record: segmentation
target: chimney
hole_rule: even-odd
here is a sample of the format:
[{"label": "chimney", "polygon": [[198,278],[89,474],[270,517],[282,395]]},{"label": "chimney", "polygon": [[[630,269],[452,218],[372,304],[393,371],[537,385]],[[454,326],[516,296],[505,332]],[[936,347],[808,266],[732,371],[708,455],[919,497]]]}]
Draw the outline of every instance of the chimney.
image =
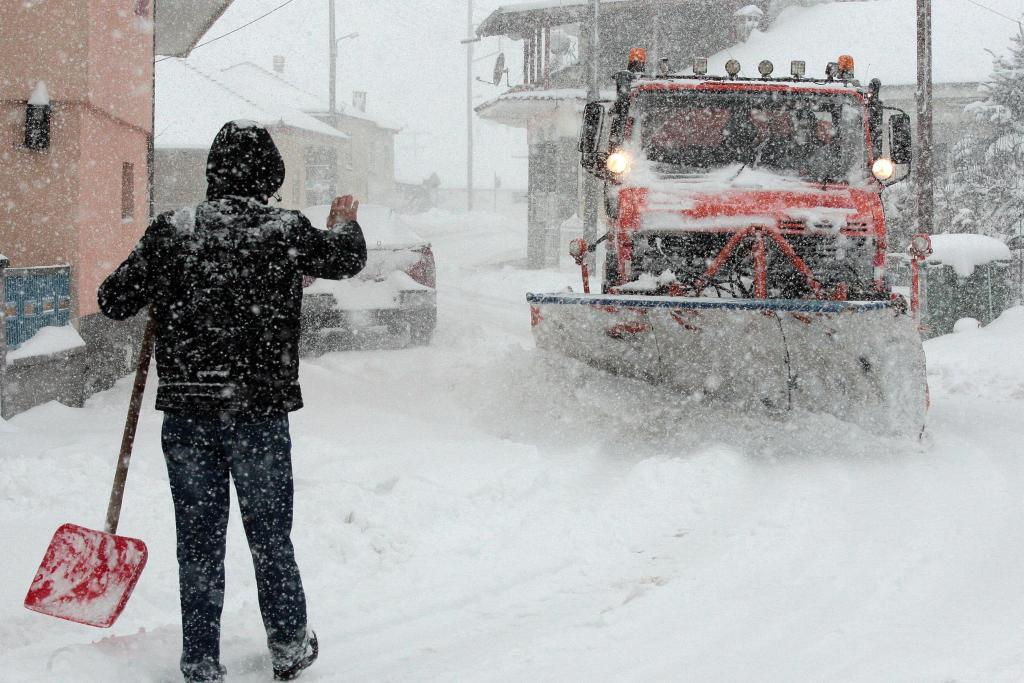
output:
[{"label": "chimney", "polygon": [[285,63],[285,57],[282,55],[273,55],[273,69],[275,73],[282,74],[284,73]]},{"label": "chimney", "polygon": [[759,28],[764,17],[764,12],[758,7],[754,5],[746,5],[734,13],[733,18],[734,38],[740,42],[746,42],[752,33],[754,29]]},{"label": "chimney", "polygon": [[352,100],[353,107],[357,110],[364,113],[366,112],[367,95],[367,91],[353,91]]}]

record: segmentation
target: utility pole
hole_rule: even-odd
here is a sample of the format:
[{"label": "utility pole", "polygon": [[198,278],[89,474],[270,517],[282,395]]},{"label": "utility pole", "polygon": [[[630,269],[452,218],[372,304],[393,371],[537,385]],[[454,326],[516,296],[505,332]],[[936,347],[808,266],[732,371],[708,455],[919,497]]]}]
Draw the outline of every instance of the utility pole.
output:
[{"label": "utility pole", "polygon": [[592,102],[600,99],[599,51],[599,41],[600,37],[599,30],[600,0],[593,0],[592,11],[592,16],[590,29],[590,53],[588,63],[588,101]]},{"label": "utility pole", "polygon": [[917,0],[917,89],[916,93],[917,121],[916,185],[917,199],[917,231],[925,233],[934,233],[934,174],[932,136],[932,23],[931,0]]},{"label": "utility pole", "polygon": [[[473,59],[474,51],[473,42],[467,42],[467,62],[466,81],[467,85],[466,102],[467,134],[467,210],[471,212],[474,208],[473,149]],[[471,40],[474,32],[473,19],[473,0],[467,0],[467,41]]]},{"label": "utility pole", "polygon": [[[593,0],[590,34],[590,54],[587,62],[588,90],[587,98],[588,102],[594,102],[600,100],[599,32],[600,0]],[[599,201],[601,189],[599,180],[589,174],[584,174],[584,204],[583,237],[588,245],[596,242],[598,229],[599,215]],[[589,267],[593,270],[595,265],[595,259],[594,252],[590,252],[587,257]]]},{"label": "utility pole", "polygon": [[329,112],[333,115],[336,111],[336,94],[337,50],[338,50],[336,36],[335,15],[336,9],[335,4],[335,0],[329,0],[329,30],[330,52],[329,81]]}]

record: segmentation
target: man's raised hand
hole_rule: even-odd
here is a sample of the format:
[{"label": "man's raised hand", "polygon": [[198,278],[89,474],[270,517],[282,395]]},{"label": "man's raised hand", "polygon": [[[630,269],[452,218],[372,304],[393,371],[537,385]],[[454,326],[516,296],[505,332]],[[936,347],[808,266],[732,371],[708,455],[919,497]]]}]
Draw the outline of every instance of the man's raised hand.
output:
[{"label": "man's raised hand", "polygon": [[350,195],[346,195],[337,197],[333,200],[327,223],[329,230],[337,225],[343,225],[356,221],[358,212],[359,202]]}]

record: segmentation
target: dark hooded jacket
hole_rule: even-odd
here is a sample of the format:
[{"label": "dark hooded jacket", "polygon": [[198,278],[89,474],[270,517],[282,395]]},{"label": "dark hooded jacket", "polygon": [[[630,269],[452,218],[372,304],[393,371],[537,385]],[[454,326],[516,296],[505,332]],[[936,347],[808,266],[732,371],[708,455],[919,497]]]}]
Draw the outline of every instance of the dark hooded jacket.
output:
[{"label": "dark hooded jacket", "polygon": [[159,384],[156,408],[167,411],[220,411],[244,414],[268,414],[295,410],[303,406],[298,379],[298,348],[303,275],[337,280],[357,274],[366,264],[366,246],[359,224],[352,222],[337,231],[318,231],[301,213],[267,206],[266,202],[284,183],[284,163],[268,132],[256,123],[232,122],[225,125],[215,139],[208,158],[208,198],[194,209],[163,213],[154,220],[130,256],[103,283],[98,294],[99,307],[110,318],[125,320],[150,304],[156,327]]}]

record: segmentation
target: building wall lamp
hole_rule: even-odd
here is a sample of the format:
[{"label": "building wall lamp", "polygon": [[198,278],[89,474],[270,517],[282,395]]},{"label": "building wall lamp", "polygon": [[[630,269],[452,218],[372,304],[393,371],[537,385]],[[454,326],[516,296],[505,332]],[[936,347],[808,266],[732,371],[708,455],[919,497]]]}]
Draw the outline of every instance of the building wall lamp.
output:
[{"label": "building wall lamp", "polygon": [[39,151],[47,150],[50,144],[51,107],[48,90],[44,81],[38,81],[26,106],[25,129],[24,143],[26,148]]}]

